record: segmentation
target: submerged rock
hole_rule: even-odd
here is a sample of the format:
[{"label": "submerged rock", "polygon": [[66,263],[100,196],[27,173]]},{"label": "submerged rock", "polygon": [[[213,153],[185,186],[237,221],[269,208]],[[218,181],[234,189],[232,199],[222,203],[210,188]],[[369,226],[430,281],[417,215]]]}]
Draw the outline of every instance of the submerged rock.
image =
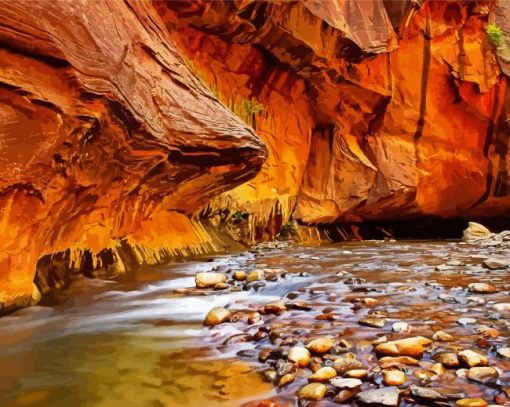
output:
[{"label": "submerged rock", "polygon": [[226,274],[213,272],[202,272],[195,275],[195,282],[197,288],[212,288],[219,284],[224,283],[228,278]]},{"label": "submerged rock", "polygon": [[296,346],[289,349],[288,354],[288,359],[293,362],[297,363],[299,367],[305,367],[309,365],[311,357],[309,350],[307,348],[299,346]]},{"label": "submerged rock", "polygon": [[336,387],[340,388],[344,388],[351,389],[356,388],[362,385],[362,381],[358,379],[354,378],[341,378],[337,377],[330,380],[330,384],[331,384]]},{"label": "submerged rock", "polygon": [[317,400],[322,400],[326,394],[327,388],[324,384],[320,383],[310,383],[301,388],[298,392],[298,396],[300,399]]},{"label": "submerged rock", "polygon": [[464,350],[460,352],[459,351],[458,356],[461,362],[463,362],[466,366],[470,367],[481,366],[487,366],[489,362],[487,358],[485,356],[473,351],[469,350]]},{"label": "submerged rock", "polygon": [[311,341],[306,345],[306,348],[313,353],[318,354],[323,354],[327,352],[335,345],[335,341],[333,339],[329,338],[319,338]]},{"label": "submerged rock", "polygon": [[389,356],[402,356],[421,357],[426,349],[432,342],[432,341],[427,338],[420,336],[392,341],[387,342],[379,344],[375,347],[376,353]]},{"label": "submerged rock", "polygon": [[337,373],[335,369],[331,367],[326,366],[319,369],[314,373],[307,378],[311,382],[325,382],[332,378],[336,377]]},{"label": "submerged rock", "polygon": [[494,286],[490,284],[486,283],[470,283],[468,287],[468,291],[481,294],[489,294],[498,292],[498,289]]},{"label": "submerged rock", "polygon": [[399,370],[385,370],[383,373],[383,379],[385,384],[391,386],[398,386],[403,384],[406,382],[406,378],[405,373]]},{"label": "submerged rock", "polygon": [[468,370],[467,376],[470,380],[481,383],[485,384],[486,383],[495,382],[499,375],[496,369],[492,367],[473,367]]},{"label": "submerged rock", "polygon": [[379,405],[383,406],[394,407],[398,406],[399,402],[400,394],[400,390],[396,387],[385,387],[377,389],[369,390],[358,393],[356,398],[361,404],[366,405]]},{"label": "submerged rock", "polygon": [[488,402],[483,399],[479,398],[464,398],[456,401],[456,406],[461,407],[485,407],[489,405]]},{"label": "submerged rock", "polygon": [[204,325],[211,326],[217,325],[222,323],[226,321],[231,315],[231,312],[226,309],[223,307],[213,307],[209,312],[206,316],[206,317],[204,321]]}]

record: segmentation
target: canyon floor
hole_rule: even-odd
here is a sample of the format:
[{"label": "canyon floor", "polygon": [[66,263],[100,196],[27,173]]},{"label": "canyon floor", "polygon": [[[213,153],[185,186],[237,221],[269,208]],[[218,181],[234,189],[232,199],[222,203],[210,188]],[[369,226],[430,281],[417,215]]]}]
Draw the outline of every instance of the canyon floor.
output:
[{"label": "canyon floor", "polygon": [[[496,260],[508,257],[508,249],[499,245],[470,244],[457,241],[369,241],[365,242],[307,246],[284,244],[265,245],[251,250],[138,270],[113,281],[83,279],[75,281],[70,289],[47,298],[38,306],[24,309],[2,318],[0,326],[0,406],[269,406],[361,404],[412,405],[455,405],[478,406],[510,403],[509,348],[509,275]],[[195,289],[195,273],[212,271],[228,274],[229,280],[217,289]],[[202,326],[205,316],[214,307],[226,307],[230,313],[228,321],[211,327]],[[233,279],[234,275],[261,269],[258,280],[247,283]],[[308,360],[302,363],[288,351],[309,348]],[[392,357],[387,350],[402,338],[413,338],[407,347],[396,346]],[[377,388],[386,389],[378,395],[369,391]]]}]

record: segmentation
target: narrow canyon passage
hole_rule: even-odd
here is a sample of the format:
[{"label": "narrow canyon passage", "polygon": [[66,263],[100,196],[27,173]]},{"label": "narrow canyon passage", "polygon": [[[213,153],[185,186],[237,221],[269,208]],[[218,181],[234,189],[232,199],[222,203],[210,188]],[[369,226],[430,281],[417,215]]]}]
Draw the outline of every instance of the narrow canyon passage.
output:
[{"label": "narrow canyon passage", "polygon": [[[403,395],[401,405],[453,405],[457,399],[479,397],[506,403],[505,387],[509,384],[508,323],[510,275],[503,270],[489,270],[490,260],[507,254],[506,248],[453,241],[368,241],[310,246],[274,243],[247,251],[138,270],[115,281],[77,279],[68,291],[58,293],[41,305],[24,309],[2,318],[0,328],[0,406],[248,406],[295,406],[297,391],[307,383],[314,364],[298,369],[294,381],[281,388],[266,382],[273,368],[280,377],[285,369],[295,369],[283,363],[290,348],[317,338],[332,338],[335,345],[324,354],[311,352],[315,362],[325,366],[338,366],[338,361],[353,357],[357,371],[367,370],[368,378],[363,380],[360,391],[384,385],[381,367],[406,374],[406,385],[437,388],[435,394]],[[435,339],[420,356],[377,360],[373,343],[418,336]],[[443,354],[454,355],[465,350],[471,350],[486,357],[493,369],[468,378],[465,362],[449,365],[443,360],[446,371],[437,371],[432,367]],[[228,289],[195,289],[195,273],[211,271],[229,274]],[[205,328],[202,324],[208,311],[219,306],[228,308],[236,317],[220,325]],[[348,396],[350,383],[337,383],[338,387],[331,385],[319,406],[338,405],[339,393]],[[264,270],[265,277],[247,284],[233,280],[234,272]],[[493,290],[483,291],[487,283]],[[304,400],[302,405],[317,405]],[[252,315],[260,310],[259,319]]]}]

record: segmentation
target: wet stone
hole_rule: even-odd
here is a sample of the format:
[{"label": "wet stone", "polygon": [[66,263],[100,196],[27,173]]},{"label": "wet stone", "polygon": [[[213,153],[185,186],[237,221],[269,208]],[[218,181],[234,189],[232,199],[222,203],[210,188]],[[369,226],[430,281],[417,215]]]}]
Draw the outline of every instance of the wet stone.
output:
[{"label": "wet stone", "polygon": [[197,288],[213,288],[218,284],[223,283],[228,279],[227,275],[222,273],[208,272],[204,272],[195,274],[195,282]]},{"label": "wet stone", "polygon": [[479,398],[464,398],[456,401],[456,406],[459,407],[485,407],[489,405],[488,402],[483,399]]},{"label": "wet stone", "polygon": [[296,368],[294,364],[284,360],[278,360],[275,365],[277,376],[282,377],[290,373],[294,373],[296,369]]},{"label": "wet stone", "polygon": [[296,376],[295,373],[289,373],[282,376],[279,381],[278,384],[279,387],[283,387],[290,383],[292,383],[295,379]]},{"label": "wet stone", "polygon": [[352,369],[354,370],[350,370],[344,373],[344,377],[351,378],[362,379],[367,377],[368,375],[368,371],[364,369]]},{"label": "wet stone", "polygon": [[324,384],[320,383],[310,383],[301,388],[298,392],[298,396],[300,399],[315,400],[322,400],[326,394],[327,388]]},{"label": "wet stone", "polygon": [[490,284],[486,283],[470,283],[468,287],[468,291],[481,294],[490,294],[498,292],[498,289],[494,286]]},{"label": "wet stone", "polygon": [[506,358],[510,358],[510,348],[508,347],[502,347],[497,350],[498,355],[501,357]]},{"label": "wet stone", "polygon": [[398,406],[399,402],[400,394],[400,390],[396,387],[385,387],[377,389],[369,390],[358,393],[356,397],[359,402],[363,405],[374,405],[381,406],[394,407]]},{"label": "wet stone", "polygon": [[406,382],[406,378],[405,373],[399,370],[385,370],[383,373],[383,380],[386,385],[391,386],[398,386],[403,384]]},{"label": "wet stone", "polygon": [[311,355],[308,349],[304,347],[298,346],[294,347],[292,347],[288,352],[288,356],[287,356],[289,360],[296,363],[300,367],[307,367],[310,362]]},{"label": "wet stone", "polygon": [[485,356],[473,351],[469,350],[465,350],[458,353],[459,360],[468,367],[483,366],[487,366],[489,362]]},{"label": "wet stone", "polygon": [[455,353],[451,352],[444,352],[446,353],[441,353],[437,354],[434,356],[434,360],[443,365],[444,367],[449,368],[455,368],[459,366],[460,364],[458,356]]},{"label": "wet stone", "polygon": [[410,332],[411,329],[408,323],[404,322],[396,322],[392,324],[392,330],[395,332]]},{"label": "wet stone", "polygon": [[319,369],[314,373],[307,378],[311,382],[325,382],[332,378],[336,377],[337,373],[335,369],[331,367],[323,367]]},{"label": "wet stone", "polygon": [[352,359],[343,357],[339,357],[334,361],[333,366],[339,375],[342,375],[350,370],[363,369],[363,365],[360,361],[356,359]]},{"label": "wet stone", "polygon": [[488,383],[495,382],[499,376],[499,375],[495,368],[491,367],[474,367],[469,369],[467,375],[468,379],[476,382],[484,384]]},{"label": "wet stone", "polygon": [[443,331],[438,331],[434,333],[433,338],[434,341],[443,342],[450,342],[455,340],[455,338],[451,335]]},{"label": "wet stone", "polygon": [[510,264],[510,262],[506,261],[507,260],[491,258],[484,261],[483,264],[484,267],[490,270],[499,270],[507,268]]},{"label": "wet stone", "polygon": [[419,336],[399,340],[382,343],[377,345],[375,349],[378,354],[390,356],[402,356],[421,357],[426,349],[432,342],[432,341],[424,337]]},{"label": "wet stone", "polygon": [[358,322],[360,325],[377,328],[382,328],[384,327],[386,323],[386,319],[385,318],[371,317],[367,317],[362,319]]},{"label": "wet stone", "polygon": [[206,316],[204,321],[204,325],[209,326],[214,326],[220,324],[224,322],[231,316],[231,312],[226,309],[223,307],[214,307],[216,308],[212,308]]},{"label": "wet stone", "polygon": [[306,346],[307,349],[311,352],[317,354],[322,354],[326,353],[335,345],[335,341],[333,339],[329,338],[318,338],[309,342]]},{"label": "wet stone", "polygon": [[462,317],[464,318],[459,318],[457,321],[458,324],[462,326],[471,325],[476,324],[477,320],[474,318],[466,317]]},{"label": "wet stone", "polygon": [[362,381],[358,379],[354,378],[343,378],[335,377],[330,380],[330,384],[338,388],[345,389],[351,389],[356,388],[362,385]]}]

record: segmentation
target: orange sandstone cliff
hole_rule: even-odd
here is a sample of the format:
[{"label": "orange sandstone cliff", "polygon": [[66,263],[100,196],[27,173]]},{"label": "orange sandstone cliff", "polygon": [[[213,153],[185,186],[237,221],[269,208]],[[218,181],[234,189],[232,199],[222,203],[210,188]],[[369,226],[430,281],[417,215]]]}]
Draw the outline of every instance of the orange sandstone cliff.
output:
[{"label": "orange sandstone cliff", "polygon": [[[203,206],[215,194],[246,181],[256,174],[266,155],[266,148],[253,131],[219,102],[194,76],[182,62],[172,42],[165,37],[166,30],[149,3],[112,1],[33,2],[28,1],[1,1],[0,48],[0,192],[0,304],[7,308],[28,304],[38,296],[33,284],[36,263],[42,256],[67,250],[68,260],[78,269],[84,252],[97,253],[110,248],[109,261],[119,267],[117,248],[127,244],[140,264],[148,257],[197,248],[211,243],[203,230],[187,216]],[[95,257],[88,266],[95,267],[102,257]]]},{"label": "orange sandstone cliff", "polygon": [[509,136],[510,92],[506,86],[510,60],[506,40],[498,49],[484,31],[489,22],[496,22],[509,35],[510,9],[502,2],[491,1],[337,0],[266,1],[116,1],[20,2],[3,1],[0,29],[0,95],[1,187],[0,210],[0,303],[6,308],[29,304],[38,298],[33,274],[41,291],[60,284],[56,264],[65,262],[64,272],[103,268],[119,273],[131,264],[155,263],[177,255],[217,249],[217,241],[209,223],[251,242],[275,236],[290,218],[307,225],[394,221],[424,218],[473,218],[507,216],[510,197],[507,157]]},{"label": "orange sandstone cliff", "polygon": [[180,50],[202,79],[214,89],[225,104],[235,107],[236,98],[260,103],[262,110],[254,119],[254,128],[269,148],[269,156],[260,173],[251,181],[215,199],[216,207],[237,206],[252,214],[258,237],[266,234],[276,212],[283,223],[290,216],[306,224],[402,220],[432,217],[449,218],[493,217],[507,215],[510,201],[507,161],[508,129],[506,124],[508,107],[507,80],[498,63],[496,46],[490,42],[485,31],[488,23],[496,20],[505,30],[505,5],[490,1],[383,1],[308,0],[299,2],[234,1],[230,2],[182,1],[155,4]]}]

